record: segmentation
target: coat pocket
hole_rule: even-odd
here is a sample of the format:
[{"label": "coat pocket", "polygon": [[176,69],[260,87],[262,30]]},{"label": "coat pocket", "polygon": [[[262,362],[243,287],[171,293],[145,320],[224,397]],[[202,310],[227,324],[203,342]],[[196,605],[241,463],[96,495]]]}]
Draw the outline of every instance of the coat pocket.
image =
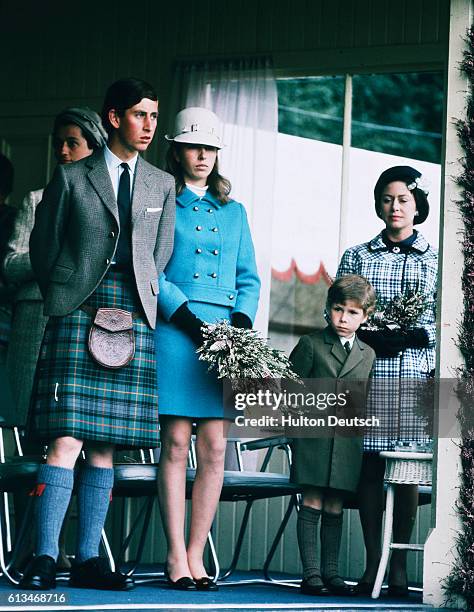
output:
[{"label": "coat pocket", "polygon": [[50,276],[52,282],[61,283],[67,283],[74,272],[74,269],[61,265],[56,265],[53,269],[51,273],[51,278]]},{"label": "coat pocket", "polygon": [[150,283],[152,292],[154,296],[158,295],[159,291],[159,286],[157,277],[153,279],[151,279]]}]

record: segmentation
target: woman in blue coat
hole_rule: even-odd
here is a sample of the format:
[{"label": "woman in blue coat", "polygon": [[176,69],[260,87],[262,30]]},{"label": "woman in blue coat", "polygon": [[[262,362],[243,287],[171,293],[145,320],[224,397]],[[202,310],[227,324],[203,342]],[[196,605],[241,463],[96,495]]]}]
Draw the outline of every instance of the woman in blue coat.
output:
[{"label": "woman in blue coat", "polygon": [[[198,359],[196,349],[202,342],[201,325],[226,318],[236,327],[251,328],[257,309],[260,287],[251,235],[244,207],[229,197],[230,182],[219,174],[217,154],[221,146],[221,126],[216,114],[204,108],[187,108],[177,114],[173,135],[166,138],[171,142],[167,158],[168,171],[176,177],[177,203],[174,252],[161,278],[158,302],[159,317],[156,331],[157,371],[160,387],[159,405],[162,442],[158,486],[160,505],[168,545],[167,564],[168,578],[171,585],[182,590],[214,590],[218,587],[207,575],[203,562],[203,554],[207,536],[213,521],[222,486],[227,425],[223,412],[222,386],[214,374],[207,371],[207,365]],[[191,522],[188,545],[184,540],[186,466],[193,422],[196,426],[197,471],[193,488]]]}]

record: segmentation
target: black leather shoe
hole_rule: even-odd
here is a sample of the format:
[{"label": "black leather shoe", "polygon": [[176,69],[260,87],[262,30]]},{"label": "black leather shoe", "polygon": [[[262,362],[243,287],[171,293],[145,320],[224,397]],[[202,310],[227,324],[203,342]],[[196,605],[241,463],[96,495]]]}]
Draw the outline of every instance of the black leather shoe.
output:
[{"label": "black leather shoe", "polygon": [[387,597],[394,598],[405,598],[409,596],[409,593],[408,586],[404,585],[405,586],[395,585],[389,585],[386,593]]},{"label": "black leather shoe", "polygon": [[56,561],[51,557],[47,555],[40,555],[32,560],[26,569],[23,577],[18,585],[20,589],[31,590],[47,590],[56,588]]},{"label": "black leather shoe", "polygon": [[190,577],[182,577],[174,581],[167,575],[167,582],[170,587],[176,590],[191,591],[196,591],[197,587],[195,581]]},{"label": "black leather shoe", "polygon": [[371,594],[373,590],[375,582],[368,582],[362,581],[358,583],[351,589],[353,590],[353,594],[359,596],[371,596]]},{"label": "black leather shoe", "polygon": [[333,576],[330,578],[322,578],[323,582],[330,594],[338,596],[354,596],[354,591],[352,587],[344,582],[344,580],[339,576]]},{"label": "black leather shoe", "polygon": [[104,590],[123,591],[133,589],[135,585],[132,577],[124,575],[118,571],[114,572],[111,571],[108,562],[105,558],[98,557],[94,557],[82,563],[77,564],[72,567],[69,581],[69,585],[73,587],[96,589]]},{"label": "black leather shoe", "polygon": [[218,591],[219,588],[216,582],[209,577],[206,576],[198,579],[194,579],[195,584],[198,591]]},{"label": "black leather shoe", "polygon": [[319,596],[320,595],[328,595],[328,590],[323,583],[314,585],[309,584],[304,578],[300,585],[300,589],[302,594]]}]

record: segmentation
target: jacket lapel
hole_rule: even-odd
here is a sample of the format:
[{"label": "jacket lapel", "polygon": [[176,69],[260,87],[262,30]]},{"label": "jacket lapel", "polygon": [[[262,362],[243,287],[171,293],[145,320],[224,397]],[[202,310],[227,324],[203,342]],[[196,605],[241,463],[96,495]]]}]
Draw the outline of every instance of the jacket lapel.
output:
[{"label": "jacket lapel", "polygon": [[135,171],[135,175],[132,195],[131,212],[132,225],[134,225],[138,216],[145,208],[148,201],[150,184],[149,183],[148,174],[145,169],[145,166],[142,159],[138,157]]},{"label": "jacket lapel", "polygon": [[343,366],[339,374],[339,377],[342,377],[346,375],[357,366],[363,359],[363,350],[360,346],[358,342],[357,335],[354,340],[351,352],[348,354]]},{"label": "jacket lapel", "polygon": [[96,154],[94,154],[87,160],[86,165],[91,168],[88,174],[88,177],[97,194],[104,204],[110,211],[118,222],[119,221],[117,201],[116,200],[106,162],[102,151],[100,151]]},{"label": "jacket lapel", "polygon": [[333,357],[342,365],[346,360],[347,355],[337,335],[332,332],[330,327],[327,327],[324,331],[324,339],[326,344],[331,344],[332,346],[330,352]]}]

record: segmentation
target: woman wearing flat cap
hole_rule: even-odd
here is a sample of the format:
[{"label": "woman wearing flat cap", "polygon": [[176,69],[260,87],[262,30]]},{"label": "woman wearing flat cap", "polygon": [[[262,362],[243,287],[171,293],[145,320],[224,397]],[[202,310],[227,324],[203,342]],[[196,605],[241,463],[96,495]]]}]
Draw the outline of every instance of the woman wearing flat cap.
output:
[{"label": "woman wearing flat cap", "polygon": [[[367,556],[365,572],[355,589],[357,594],[371,594],[381,555],[381,529],[384,504],[383,490],[384,460],[379,457],[379,451],[393,450],[396,444],[412,442],[424,443],[429,438],[422,419],[416,416],[413,395],[408,394],[409,381],[423,381],[429,378],[435,368],[435,309],[437,278],[437,252],[414,226],[424,222],[429,214],[428,191],[420,172],[409,166],[395,166],[384,171],[376,182],[374,190],[375,213],[386,224],[384,229],[370,241],[350,248],[343,255],[336,275],[357,274],[365,276],[376,290],[378,302],[383,305],[398,296],[417,294],[425,305],[422,313],[409,329],[387,328],[359,331],[361,339],[374,348],[377,357],[374,365],[373,386],[369,399],[368,412],[380,419],[381,426],[366,432],[364,443],[364,457],[358,494],[360,513]],[[418,500],[418,486],[397,487],[394,518],[394,542],[409,542],[416,515]],[[393,550],[388,579],[390,596],[407,596],[406,550]]]},{"label": "woman wearing flat cap", "polygon": [[[244,206],[230,198],[230,182],[219,174],[218,151],[222,148],[220,120],[213,112],[204,108],[192,107],[180,111],[176,117],[167,158],[167,170],[175,176],[177,197],[174,251],[161,279],[158,300],[159,317],[156,328],[157,374],[160,391],[159,401],[161,449],[158,489],[161,510],[168,544],[167,565],[169,581],[174,588],[188,590],[214,590],[218,587],[208,576],[203,563],[203,552],[214,517],[223,481],[226,423],[223,406],[222,386],[195,353],[202,340],[201,325],[223,319],[230,320],[234,326],[250,329],[257,310],[260,286],[251,235]],[[196,426],[197,469],[192,494],[192,506],[189,539],[186,547],[184,535],[186,466],[193,422]]]}]

